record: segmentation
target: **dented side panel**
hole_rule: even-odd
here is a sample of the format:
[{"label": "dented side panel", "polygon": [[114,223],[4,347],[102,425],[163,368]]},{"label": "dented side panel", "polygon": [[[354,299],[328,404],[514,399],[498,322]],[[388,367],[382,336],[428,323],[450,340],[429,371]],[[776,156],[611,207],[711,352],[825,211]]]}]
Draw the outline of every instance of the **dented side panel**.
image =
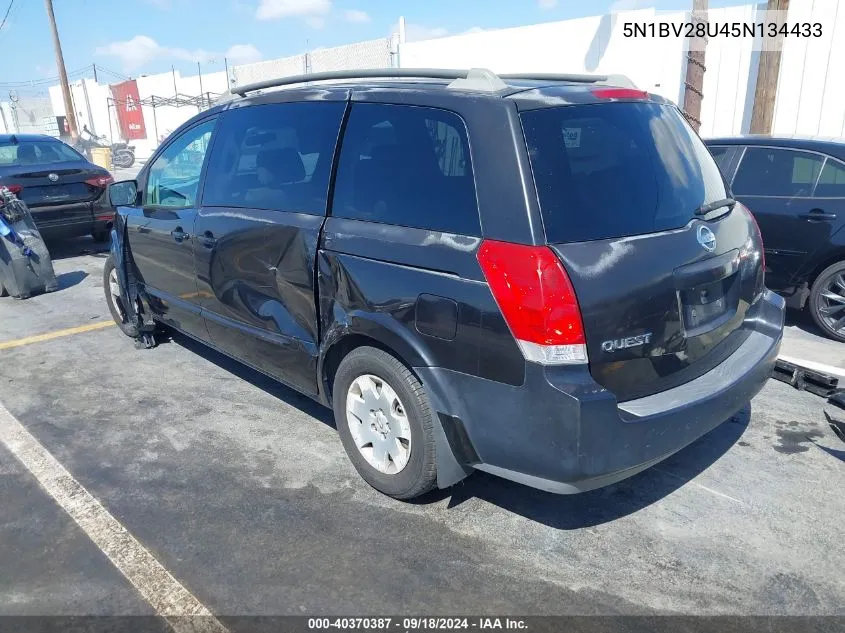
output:
[{"label": "dented side panel", "polygon": [[[320,229],[324,220],[322,216],[257,209],[229,208],[201,208],[197,217],[194,255],[197,273],[197,290],[212,343],[221,350],[282,381],[311,395],[316,394],[317,322],[314,281],[315,256]],[[215,236],[214,240],[206,239],[207,234]]]}]

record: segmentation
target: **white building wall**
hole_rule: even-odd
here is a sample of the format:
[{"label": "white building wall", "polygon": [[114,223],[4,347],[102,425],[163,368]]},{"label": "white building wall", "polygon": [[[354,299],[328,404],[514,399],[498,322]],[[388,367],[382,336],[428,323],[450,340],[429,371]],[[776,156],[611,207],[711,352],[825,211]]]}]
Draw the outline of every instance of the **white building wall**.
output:
[{"label": "white building wall", "polygon": [[[106,84],[98,84],[90,78],[71,83],[71,93],[79,129],[85,125],[96,135],[105,136],[115,142],[122,140],[114,103],[109,108],[109,101],[112,97],[110,86]],[[147,139],[132,140],[138,158],[143,159],[151,155],[161,139],[201,110],[196,106],[159,106],[154,109],[150,106],[142,106]],[[137,77],[139,96],[142,100],[155,96],[163,98],[174,97],[178,91],[181,96],[195,97],[200,95],[200,75],[181,76],[178,71]],[[227,91],[227,80],[225,71],[202,74],[202,94],[212,93],[212,98]],[[65,116],[65,109],[60,86],[49,87],[49,96],[54,116]]]},{"label": "white building wall", "polygon": [[[523,72],[555,73],[626,74],[640,87],[677,101],[682,87],[683,41],[679,38],[649,38],[634,40],[623,37],[623,23],[627,21],[644,22],[654,21],[656,13],[652,8],[514,28],[493,30],[423,41],[400,44],[399,65],[406,68],[424,67],[455,68],[486,67],[498,73]],[[659,20],[681,22],[686,18],[683,12],[661,13]]]},{"label": "white building wall", "polygon": [[845,71],[845,5],[838,0],[814,0],[814,2],[794,2],[790,5],[789,18],[791,22],[800,21],[819,22],[824,25],[822,38],[786,38],[782,55],[779,86],[772,131],[777,134],[790,134],[832,136],[840,137],[845,135]]},{"label": "white building wall", "polygon": [[[626,74],[640,87],[682,105],[686,63],[685,39],[673,37],[626,38],[623,34],[624,22],[688,22],[690,13],[683,11],[667,12],[645,9],[514,28],[488,31],[400,44],[400,67],[457,68],[484,67],[500,73],[527,72]],[[845,4],[840,0],[801,1],[790,5],[789,22],[821,22],[824,26],[822,38],[789,38],[785,40],[773,128],[774,134],[845,136],[845,83],[842,71],[845,66]],[[707,49],[701,135],[710,136],[748,133],[750,123],[759,56],[750,39],[722,37],[710,39]],[[765,3],[752,3],[709,10],[709,20],[714,23],[753,22],[762,19]]]}]

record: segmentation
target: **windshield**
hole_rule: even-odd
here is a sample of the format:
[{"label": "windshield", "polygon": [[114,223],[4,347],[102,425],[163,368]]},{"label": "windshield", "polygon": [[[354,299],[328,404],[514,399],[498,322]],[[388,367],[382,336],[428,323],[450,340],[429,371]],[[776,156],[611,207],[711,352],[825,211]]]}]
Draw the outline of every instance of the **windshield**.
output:
[{"label": "windshield", "polygon": [[705,146],[673,105],[625,102],[557,107],[526,112],[521,115],[548,242],[575,242],[635,235],[682,227],[692,219],[696,210],[704,204],[726,198],[728,194],[719,170]]},{"label": "windshield", "polygon": [[73,162],[85,160],[80,154],[60,141],[42,140],[35,141],[21,141],[14,143],[6,141],[0,142],[0,165],[6,166],[27,165],[32,165],[48,163]]}]

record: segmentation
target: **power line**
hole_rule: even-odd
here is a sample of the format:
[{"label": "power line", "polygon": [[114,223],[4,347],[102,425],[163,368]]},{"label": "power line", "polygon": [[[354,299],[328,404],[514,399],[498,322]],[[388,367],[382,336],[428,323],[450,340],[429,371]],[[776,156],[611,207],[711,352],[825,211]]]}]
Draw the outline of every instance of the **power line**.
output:
[{"label": "power line", "polygon": [[9,6],[8,7],[3,18],[2,22],[0,22],[0,31],[3,31],[2,30],[5,25],[12,8],[14,4],[15,0],[10,0]]},{"label": "power line", "polygon": [[[49,84],[59,81],[59,76],[46,78],[34,80],[7,82],[0,82],[0,87],[22,87],[20,88]],[[68,76],[80,76],[87,73],[93,69],[93,65],[89,65],[73,71],[68,72]]]},{"label": "power line", "polygon": [[110,69],[105,67],[101,65],[98,65],[97,68],[103,71],[112,76],[125,80],[129,79],[129,77],[123,74]]}]

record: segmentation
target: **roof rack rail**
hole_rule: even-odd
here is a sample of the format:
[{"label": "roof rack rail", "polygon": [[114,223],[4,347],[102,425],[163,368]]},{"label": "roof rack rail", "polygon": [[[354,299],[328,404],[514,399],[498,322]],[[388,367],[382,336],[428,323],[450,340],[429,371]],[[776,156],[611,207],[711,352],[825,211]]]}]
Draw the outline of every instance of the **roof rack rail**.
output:
[{"label": "roof rack rail", "polygon": [[386,68],[384,69],[373,69],[328,71],[276,78],[235,87],[230,91],[243,97],[246,93],[265,89],[311,82],[350,79],[385,78],[425,78],[454,80],[467,78],[468,70],[413,68]]},{"label": "roof rack rail", "polygon": [[534,80],[543,81],[564,81],[582,83],[591,83],[629,88],[637,88],[636,84],[627,76],[620,74],[599,75],[577,74],[532,73],[509,73],[499,75],[500,79]]},{"label": "roof rack rail", "polygon": [[498,92],[508,88],[503,79],[521,79],[547,81],[561,81],[606,84],[624,87],[636,88],[635,84],[623,75],[598,75],[523,73],[498,75],[487,69],[475,68],[467,70],[420,68],[387,68],[385,69],[372,69],[328,71],[276,78],[235,87],[230,90],[232,94],[244,96],[248,93],[271,88],[322,81],[375,78],[380,79],[404,78],[447,79],[452,81],[449,85],[451,89],[490,92]]}]

